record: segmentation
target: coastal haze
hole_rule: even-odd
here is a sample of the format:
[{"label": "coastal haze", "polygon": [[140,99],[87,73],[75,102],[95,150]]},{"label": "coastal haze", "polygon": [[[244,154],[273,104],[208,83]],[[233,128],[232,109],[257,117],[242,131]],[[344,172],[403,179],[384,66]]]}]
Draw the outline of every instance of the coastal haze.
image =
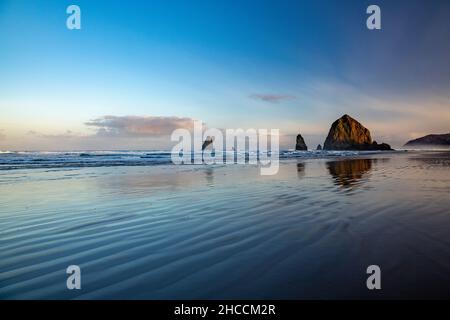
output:
[{"label": "coastal haze", "polygon": [[[0,0],[0,299],[444,299],[450,299],[450,61],[450,1],[377,1],[382,17],[380,30],[366,28],[368,2],[362,1],[184,1],[75,1],[81,10],[81,29],[67,29],[66,3],[58,1]],[[188,151],[173,152],[172,134],[179,128],[191,134],[195,122],[223,133],[228,129],[279,130],[278,170],[273,175],[261,176],[261,164],[228,162],[174,165],[171,157]],[[228,146],[220,151],[216,139],[203,136],[192,156],[203,155],[202,146],[221,160],[231,150],[248,161],[249,154],[263,154]],[[66,268],[71,265],[80,266],[82,289],[68,290]],[[368,290],[367,267],[380,266],[382,290]]]}]

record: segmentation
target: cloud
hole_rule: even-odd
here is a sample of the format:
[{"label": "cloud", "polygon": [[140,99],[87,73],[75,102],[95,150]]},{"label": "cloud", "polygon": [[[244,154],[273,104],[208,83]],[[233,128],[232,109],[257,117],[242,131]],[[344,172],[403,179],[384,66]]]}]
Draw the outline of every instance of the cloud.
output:
[{"label": "cloud", "polygon": [[[109,115],[93,119],[84,124],[94,130],[81,132],[69,130],[58,132],[42,132],[32,129],[12,137],[8,136],[9,141],[7,145],[2,144],[2,149],[11,150],[27,150],[31,149],[36,150],[57,151],[80,150],[148,150],[152,149],[157,150],[169,150],[175,144],[170,138],[170,134],[176,129],[183,128],[192,131],[194,122],[192,118],[174,117],[130,116],[113,116]],[[202,128],[206,128],[205,123]]]},{"label": "cloud", "polygon": [[70,138],[75,138],[86,137],[86,135],[84,135],[72,132],[71,130],[67,130],[63,133],[59,134],[44,134],[33,130],[29,130],[26,134],[30,136],[34,136],[40,138],[58,139],[63,138],[67,139]]},{"label": "cloud", "polygon": [[112,116],[110,115],[91,120],[85,123],[88,126],[96,128],[98,136],[105,136],[138,137],[159,136],[170,135],[175,130],[179,128],[192,129],[194,120],[190,118],[170,117],[144,116]]},{"label": "cloud", "polygon": [[289,95],[269,94],[253,94],[249,96],[249,97],[253,99],[262,101],[270,103],[278,103],[285,100],[291,100],[295,98],[294,96]]}]

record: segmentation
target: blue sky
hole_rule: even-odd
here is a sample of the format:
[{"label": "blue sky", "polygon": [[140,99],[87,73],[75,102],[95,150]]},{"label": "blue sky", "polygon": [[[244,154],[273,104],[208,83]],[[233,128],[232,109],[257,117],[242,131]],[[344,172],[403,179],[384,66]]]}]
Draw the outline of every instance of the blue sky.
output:
[{"label": "blue sky", "polygon": [[[423,134],[449,132],[450,102],[450,3],[446,1],[211,1],[44,1],[0,0],[0,149],[122,148],[126,146],[148,148],[163,145],[165,140],[151,129],[139,127],[139,137],[119,136],[134,129],[131,119],[137,119],[140,126],[168,123],[174,125],[173,117],[200,119],[210,127],[229,128],[278,128],[287,136],[301,132],[312,147],[323,140],[332,121],[347,112],[369,127],[376,138],[397,145]],[[379,4],[382,14],[382,30],[371,31],[366,28],[366,9],[369,4]],[[66,9],[71,3],[81,7],[82,30],[66,29]],[[121,129],[101,120],[106,116],[114,116]],[[116,132],[110,139],[98,132],[106,127]]]}]

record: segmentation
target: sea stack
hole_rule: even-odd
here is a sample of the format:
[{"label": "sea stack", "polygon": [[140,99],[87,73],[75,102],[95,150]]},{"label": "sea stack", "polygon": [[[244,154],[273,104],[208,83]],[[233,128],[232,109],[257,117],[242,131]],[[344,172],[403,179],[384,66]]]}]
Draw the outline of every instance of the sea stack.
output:
[{"label": "sea stack", "polygon": [[346,114],[333,123],[324,144],[324,150],[392,150],[390,146],[384,143],[380,144],[376,142],[372,142],[370,131],[357,121],[348,115]]},{"label": "sea stack", "polygon": [[308,150],[304,140],[302,136],[299,134],[298,133],[296,140],[296,145],[295,150],[299,150],[306,151]]},{"label": "sea stack", "polygon": [[322,150],[322,146],[319,144],[316,149],[317,150],[319,151]]},{"label": "sea stack", "polygon": [[205,150],[209,145],[213,143],[213,138],[212,138],[208,136],[205,140],[202,145],[202,150]]}]

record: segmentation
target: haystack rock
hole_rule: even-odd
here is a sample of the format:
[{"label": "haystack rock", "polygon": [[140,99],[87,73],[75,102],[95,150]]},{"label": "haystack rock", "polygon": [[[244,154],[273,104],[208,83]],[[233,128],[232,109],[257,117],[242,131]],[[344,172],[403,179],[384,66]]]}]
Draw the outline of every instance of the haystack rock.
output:
[{"label": "haystack rock", "polygon": [[348,115],[344,115],[333,123],[324,144],[324,150],[392,150],[388,144],[383,143],[379,144],[375,141],[372,142],[370,131],[357,121]]},{"label": "haystack rock", "polygon": [[301,150],[306,151],[308,150],[304,140],[302,136],[299,134],[296,139],[296,145],[295,150]]},{"label": "haystack rock", "polygon": [[319,144],[316,149],[317,150],[322,150],[322,146]]}]

